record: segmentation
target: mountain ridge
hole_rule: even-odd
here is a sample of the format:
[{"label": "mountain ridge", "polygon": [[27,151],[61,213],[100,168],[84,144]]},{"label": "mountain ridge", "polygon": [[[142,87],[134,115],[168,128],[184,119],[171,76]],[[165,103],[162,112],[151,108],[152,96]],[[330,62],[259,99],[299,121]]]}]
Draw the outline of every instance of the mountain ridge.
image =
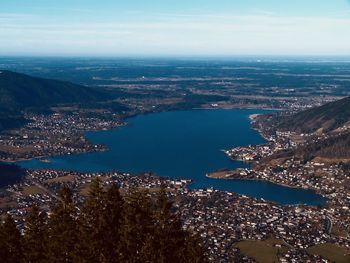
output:
[{"label": "mountain ridge", "polygon": [[333,162],[350,161],[350,97],[345,97],[343,99],[328,103],[324,105],[300,112],[286,117],[278,116],[276,120],[276,126],[277,130],[293,131],[299,134],[306,133],[312,134],[312,136],[304,142],[304,144],[292,149],[284,150],[278,152],[269,158],[266,158],[267,162],[268,160],[288,157],[290,158],[293,156],[304,161],[312,160],[315,158],[319,158]]},{"label": "mountain ridge", "polygon": [[26,112],[36,112],[45,113],[50,112],[50,108],[54,106],[63,105],[77,104],[81,105],[95,103],[110,99],[110,94],[92,87],[83,86],[69,82],[35,77],[24,74],[6,70],[0,70],[0,131],[19,127],[26,122],[22,115]]},{"label": "mountain ridge", "polygon": [[1,110],[18,112],[26,109],[35,108],[40,108],[62,104],[92,102],[108,98],[106,94],[93,88],[75,84],[69,82],[33,77],[28,75],[5,70],[0,70],[0,108]]},{"label": "mountain ridge", "polygon": [[350,97],[345,97],[343,99],[328,103],[322,106],[303,111],[291,116],[286,117],[286,119],[282,120],[278,126],[279,129],[288,130],[294,131],[300,133],[310,133],[320,131],[324,132],[328,132],[340,128],[346,124],[350,122]]}]

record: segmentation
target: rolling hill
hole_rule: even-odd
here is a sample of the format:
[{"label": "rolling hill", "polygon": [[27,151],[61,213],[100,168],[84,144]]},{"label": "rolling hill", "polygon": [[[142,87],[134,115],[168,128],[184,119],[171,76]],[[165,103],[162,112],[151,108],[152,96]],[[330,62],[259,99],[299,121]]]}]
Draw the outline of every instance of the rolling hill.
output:
[{"label": "rolling hill", "polygon": [[341,100],[329,103],[319,107],[313,108],[309,110],[304,111],[288,117],[281,121],[278,128],[282,129],[286,129],[294,131],[301,133],[309,133],[314,132],[321,129],[322,131],[327,132],[334,130],[342,126],[348,122],[350,122],[350,96]]},{"label": "rolling hill", "polygon": [[350,164],[350,131],[345,133],[335,134],[325,139],[317,141],[310,141],[296,148],[286,150],[282,150],[264,159],[264,162],[268,162],[274,159],[287,158],[293,157],[304,162],[313,160],[316,158],[320,158],[324,161],[332,163],[339,163],[344,162]]},{"label": "rolling hill", "polygon": [[332,162],[339,162],[344,161],[348,162],[350,159],[350,129],[339,129],[350,123],[350,97],[346,98],[304,111],[298,113],[281,119],[281,116],[277,117],[277,129],[293,131],[300,133],[309,133],[321,131],[325,135],[316,141],[315,136],[313,136],[302,145],[296,148],[287,150],[283,150],[266,159],[267,160],[289,157],[293,156],[304,161],[311,160],[315,158],[322,158]]},{"label": "rolling hill", "polygon": [[42,108],[59,104],[82,103],[104,100],[107,98],[105,93],[92,88],[79,85],[68,82],[39,78],[34,77],[9,71],[0,71],[0,109],[8,111],[17,111],[32,108]]},{"label": "rolling hill", "polygon": [[24,122],[23,115],[24,111],[47,112],[53,106],[65,104],[89,104],[107,100],[111,97],[109,94],[96,89],[75,84],[68,82],[32,77],[27,75],[4,70],[0,70],[0,131],[6,129],[12,128],[20,126]]}]

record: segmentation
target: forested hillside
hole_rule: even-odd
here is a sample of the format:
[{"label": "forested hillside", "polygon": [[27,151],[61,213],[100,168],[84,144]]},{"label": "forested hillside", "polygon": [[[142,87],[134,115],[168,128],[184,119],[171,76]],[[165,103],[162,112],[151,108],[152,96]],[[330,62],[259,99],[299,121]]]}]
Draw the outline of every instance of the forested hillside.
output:
[{"label": "forested hillside", "polygon": [[25,123],[23,116],[23,111],[45,112],[49,111],[51,106],[55,106],[61,104],[70,104],[74,103],[83,104],[95,103],[99,101],[108,99],[109,95],[106,93],[93,88],[78,85],[68,82],[59,81],[34,77],[9,71],[0,71],[0,130],[15,128],[20,126]]},{"label": "forested hillside", "polygon": [[266,162],[273,159],[285,158],[289,158],[293,157],[301,160],[304,162],[312,160],[317,157],[329,159],[329,161],[340,162],[350,160],[350,132],[342,134],[330,136],[330,137],[326,139],[308,142],[307,144],[294,148],[280,151],[264,159],[265,163]]},{"label": "forested hillside", "polygon": [[43,108],[49,106],[60,104],[76,103],[80,103],[96,101],[106,99],[106,94],[92,88],[87,87],[67,82],[38,78],[9,71],[0,71],[0,109],[3,110],[15,112],[30,108]]},{"label": "forested hillside", "polygon": [[329,103],[322,106],[310,109],[285,118],[286,119],[282,120],[279,126],[280,129],[292,130],[301,133],[309,133],[314,132],[320,129],[326,132],[336,129],[342,126],[348,122],[350,122],[350,96],[341,100]]}]

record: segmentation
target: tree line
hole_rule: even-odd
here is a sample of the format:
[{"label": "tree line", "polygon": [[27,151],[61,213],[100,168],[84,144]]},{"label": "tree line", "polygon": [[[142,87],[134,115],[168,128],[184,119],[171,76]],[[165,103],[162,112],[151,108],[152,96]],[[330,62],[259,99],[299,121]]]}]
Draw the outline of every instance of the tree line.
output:
[{"label": "tree line", "polygon": [[117,185],[113,185],[105,191],[100,180],[96,179],[91,184],[87,198],[81,206],[77,206],[73,200],[72,191],[67,187],[63,187],[59,194],[59,199],[50,213],[45,213],[38,207],[34,205],[27,214],[23,233],[19,231],[13,218],[9,215],[0,223],[0,261],[5,262],[51,263],[72,262],[98,262],[105,263],[124,262],[128,263],[145,262],[194,262],[207,262],[203,248],[199,237],[194,235],[189,230],[184,230],[178,213],[173,212],[172,204],[167,197],[164,186],[153,198],[144,191],[136,190],[131,191],[128,195],[122,196]]}]

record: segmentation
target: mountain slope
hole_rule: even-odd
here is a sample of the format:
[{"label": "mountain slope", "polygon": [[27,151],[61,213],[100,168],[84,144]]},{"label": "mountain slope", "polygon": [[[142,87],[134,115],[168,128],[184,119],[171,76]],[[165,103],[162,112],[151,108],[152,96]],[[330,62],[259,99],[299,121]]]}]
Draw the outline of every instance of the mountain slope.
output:
[{"label": "mountain slope", "polygon": [[312,160],[315,158],[320,158],[332,162],[350,161],[350,131],[343,125],[350,124],[350,97],[348,97],[343,99],[333,102],[308,110],[300,112],[294,115],[290,116],[277,120],[277,129],[293,131],[300,133],[310,133],[320,131],[324,133],[319,135],[310,137],[304,144],[292,149],[284,150],[278,152],[272,156],[266,159],[266,161],[273,159],[292,157],[306,161]]},{"label": "mountain slope", "polygon": [[107,95],[92,88],[82,86],[67,82],[45,79],[33,77],[9,71],[0,71],[0,111],[17,112],[30,108],[43,108],[59,104],[81,103],[97,101],[106,99]]},{"label": "mountain slope", "polygon": [[265,158],[264,163],[274,159],[287,158],[293,157],[296,159],[302,160],[304,162],[313,160],[315,158],[321,158],[330,162],[338,163],[341,162],[348,162],[350,159],[350,132],[335,134],[326,138],[322,140],[308,142],[296,148],[286,150],[282,150],[277,152],[271,156]]},{"label": "mountain slope", "polygon": [[298,113],[295,115],[288,117],[280,123],[279,128],[286,129],[302,133],[307,133],[314,132],[320,129],[326,132],[336,129],[342,126],[348,122],[350,122],[350,96],[341,100],[329,103],[319,107],[314,108]]},{"label": "mountain slope", "polygon": [[96,89],[75,84],[68,82],[32,77],[27,75],[4,70],[0,70],[0,131],[7,129],[15,128],[19,127],[25,123],[25,119],[23,117],[23,113],[27,111],[46,112],[53,106],[65,104],[96,105],[97,102],[101,101],[105,101],[109,99],[111,95],[102,91]]}]

